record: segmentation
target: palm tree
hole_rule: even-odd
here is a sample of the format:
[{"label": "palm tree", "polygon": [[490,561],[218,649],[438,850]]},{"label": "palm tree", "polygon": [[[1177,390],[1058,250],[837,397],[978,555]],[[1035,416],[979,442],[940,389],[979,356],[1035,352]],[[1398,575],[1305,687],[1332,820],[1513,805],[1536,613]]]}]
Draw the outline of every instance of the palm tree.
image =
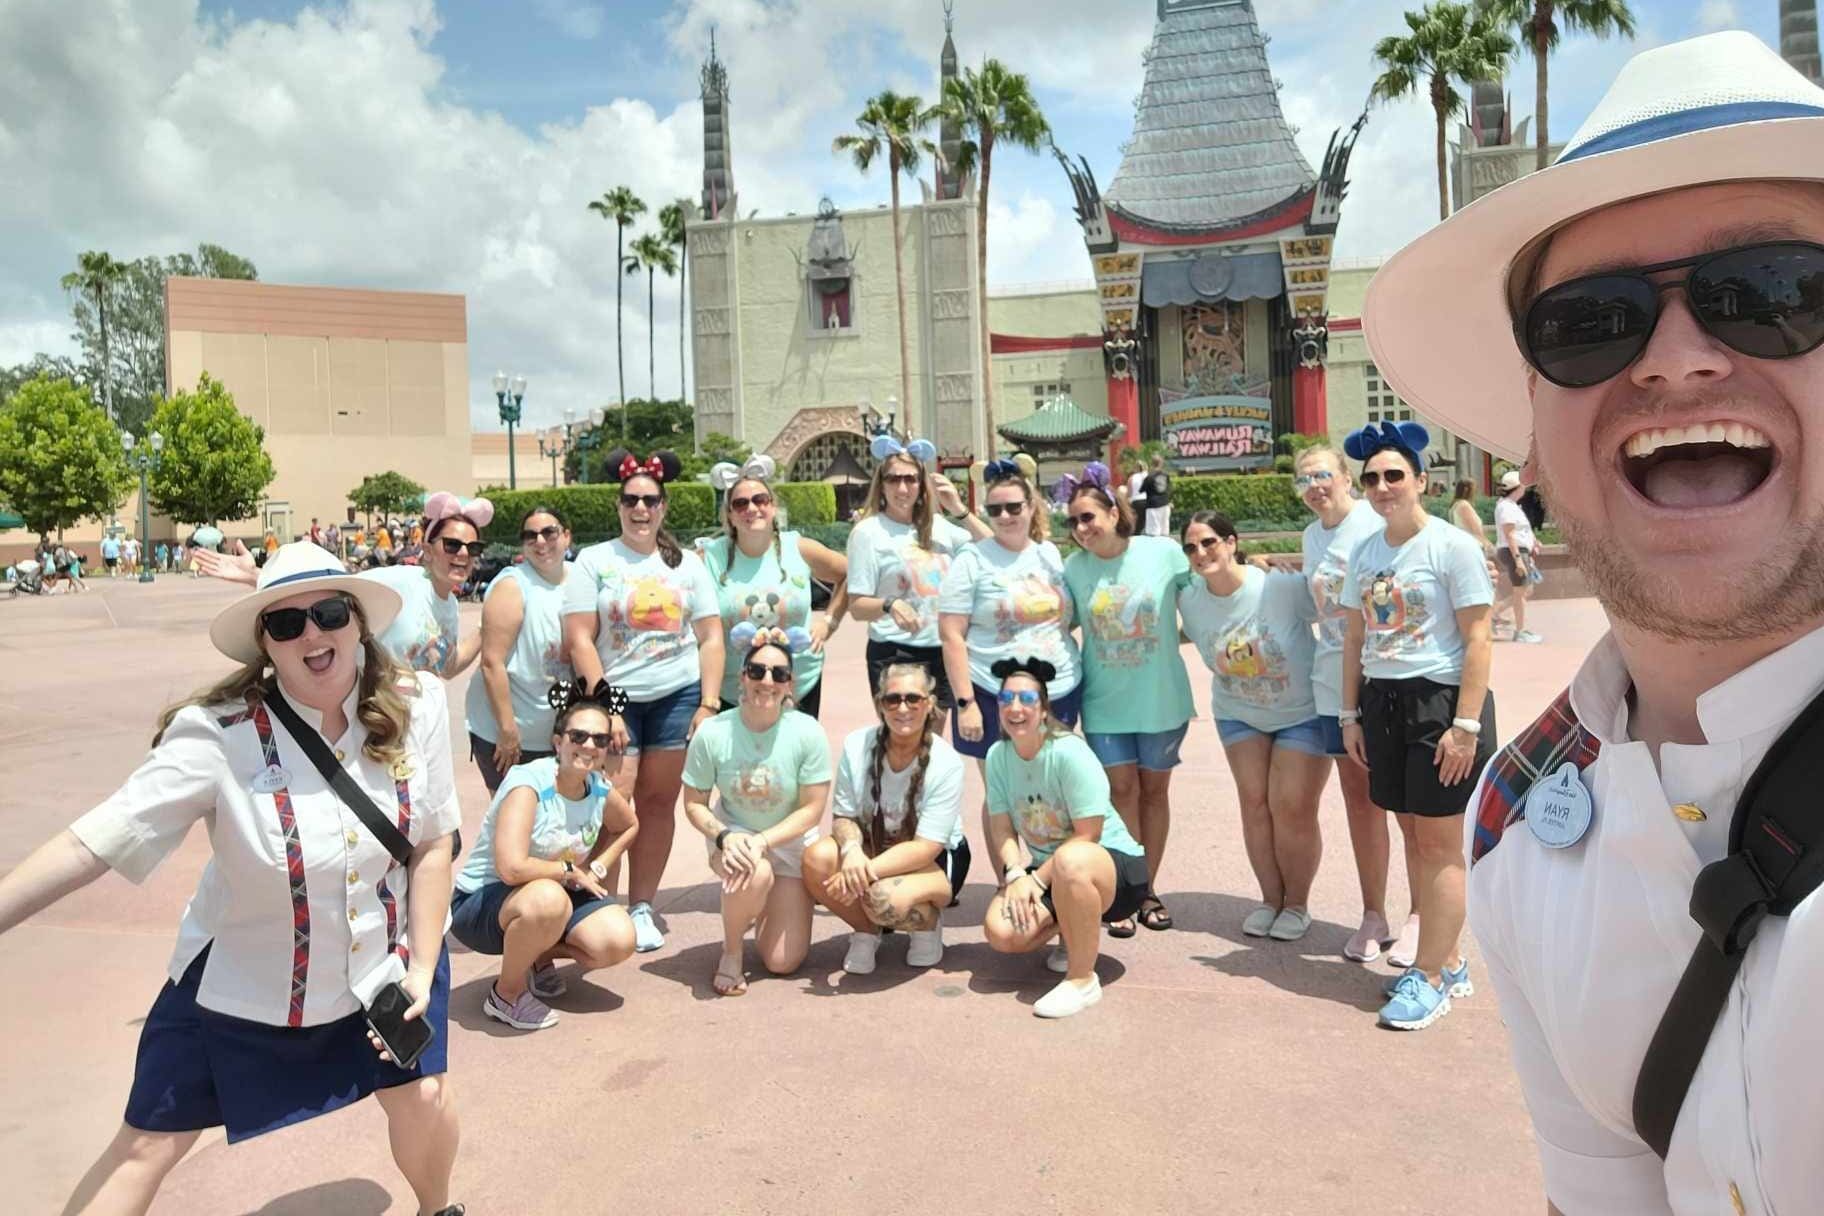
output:
[{"label": "palm tree", "polygon": [[1436,118],[1436,158],[1440,221],[1449,217],[1449,197],[1446,166],[1446,130],[1448,120],[1462,108],[1463,98],[1451,85],[1500,78],[1515,47],[1512,39],[1488,16],[1452,0],[1435,0],[1419,13],[1407,12],[1403,17],[1411,32],[1407,37],[1387,36],[1376,43],[1372,56],[1384,69],[1371,88],[1371,100],[1393,101],[1426,90]]},{"label": "palm tree", "polygon": [[1561,39],[1560,18],[1567,29],[1605,38],[1613,31],[1631,39],[1635,33],[1634,16],[1626,0],[1479,0],[1480,7],[1500,25],[1517,28],[1534,55],[1536,92],[1535,117],[1536,168],[1546,168],[1548,155],[1548,59]]},{"label": "palm tree", "polygon": [[978,306],[983,365],[984,417],[988,445],[984,458],[993,458],[996,446],[992,394],[993,379],[989,327],[987,279],[990,181],[995,148],[1001,141],[1035,153],[1051,136],[1049,125],[1032,95],[1027,77],[991,58],[984,61],[980,70],[965,68],[961,76],[947,79],[934,117],[956,122],[973,136],[963,143],[955,164],[948,167],[961,175],[978,168]]},{"label": "palm tree", "polygon": [[679,400],[683,402],[685,394],[685,308],[687,257],[686,219],[690,205],[689,200],[680,198],[664,206],[659,213],[661,233],[665,242],[676,250],[678,276],[680,281],[679,302]]},{"label": "palm tree", "polygon": [[655,364],[654,299],[655,272],[663,270],[670,277],[677,272],[677,260],[670,245],[661,234],[648,233],[640,236],[633,242],[631,255],[627,259],[626,272],[632,274],[644,269],[648,276],[649,314],[648,318],[649,340],[649,395],[652,400],[657,401]]},{"label": "palm tree", "polygon": [[106,412],[111,420],[115,418],[111,389],[111,368],[107,303],[113,288],[125,279],[129,269],[128,264],[117,261],[107,251],[84,251],[79,256],[77,270],[62,276],[61,285],[65,290],[92,293],[97,313],[101,345],[101,378]]},{"label": "palm tree", "polygon": [[618,186],[588,204],[588,209],[615,223],[617,230],[616,272],[617,292],[617,372],[620,398],[622,403],[622,443],[626,442],[626,398],[624,374],[624,346],[622,340],[622,273],[625,266],[624,231],[638,216],[646,211],[646,204],[627,187]]},{"label": "palm tree", "polygon": [[913,405],[909,389],[909,352],[904,295],[903,254],[899,235],[900,175],[915,173],[924,154],[941,160],[941,152],[923,134],[932,119],[921,98],[886,90],[868,101],[855,122],[860,131],[835,137],[832,146],[833,154],[849,153],[859,171],[867,172],[876,158],[885,155],[889,166],[901,374],[901,402],[906,417],[912,416]]}]

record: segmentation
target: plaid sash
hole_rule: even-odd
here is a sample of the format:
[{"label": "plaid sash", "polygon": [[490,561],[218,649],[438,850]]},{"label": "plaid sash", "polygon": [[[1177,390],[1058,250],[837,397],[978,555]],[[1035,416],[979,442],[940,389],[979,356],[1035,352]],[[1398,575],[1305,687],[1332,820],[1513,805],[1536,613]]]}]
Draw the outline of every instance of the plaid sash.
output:
[{"label": "plaid sash", "polygon": [[1567,760],[1584,769],[1598,758],[1601,743],[1581,726],[1571,706],[1569,689],[1559,695],[1537,721],[1496,755],[1487,772],[1477,810],[1471,857],[1472,867],[1499,843],[1506,829],[1524,818],[1526,793],[1538,778],[1554,773]]}]

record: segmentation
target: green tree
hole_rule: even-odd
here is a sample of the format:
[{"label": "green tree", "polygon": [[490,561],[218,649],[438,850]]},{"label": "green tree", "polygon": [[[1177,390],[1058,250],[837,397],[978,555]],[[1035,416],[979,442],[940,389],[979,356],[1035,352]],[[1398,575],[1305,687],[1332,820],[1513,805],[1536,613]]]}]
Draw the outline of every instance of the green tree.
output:
[{"label": "green tree", "polygon": [[672,278],[677,272],[676,256],[662,234],[647,233],[640,236],[633,243],[628,267],[629,273],[636,273],[643,268],[648,278],[649,389],[649,395],[656,396],[656,342],[654,300],[655,272],[662,271]]},{"label": "green tree", "polygon": [[158,404],[149,422],[167,440],[162,461],[151,477],[151,500],[156,508],[181,523],[210,524],[253,517],[276,474],[271,459],[263,448],[263,431],[237,410],[231,395],[223,385],[204,372],[195,392],[180,392]]},{"label": "green tree", "polygon": [[713,431],[705,434],[697,452],[708,466],[723,462],[743,465],[753,453],[750,445],[720,432]]},{"label": "green tree", "polygon": [[109,306],[114,290],[127,275],[127,265],[115,260],[107,251],[83,251],[78,257],[78,269],[62,276],[61,285],[66,291],[81,293],[93,297],[99,324],[101,357],[99,378],[103,389],[103,403],[110,420],[115,417],[112,396],[109,353]]},{"label": "green tree", "polygon": [[0,405],[0,496],[34,531],[44,535],[71,526],[83,518],[107,516],[119,507],[132,485],[117,428],[86,390],[68,379],[40,375],[15,390]]},{"label": "green tree", "polygon": [[0,404],[25,384],[41,376],[69,381],[88,392],[88,382],[81,368],[67,357],[47,355],[41,352],[25,362],[11,367],[0,367]]},{"label": "green tree", "polygon": [[420,509],[426,493],[426,487],[395,470],[365,476],[360,484],[348,493],[348,500],[355,508],[370,517],[377,512],[384,516],[398,516]]},{"label": "green tree", "polygon": [[664,206],[659,213],[661,233],[665,241],[676,250],[680,288],[679,293],[679,398],[683,398],[685,391],[685,364],[686,313],[685,309],[687,258],[687,218],[691,204],[689,200],[680,198]]},{"label": "green tree", "polygon": [[1403,14],[1410,32],[1406,37],[1388,36],[1376,42],[1372,56],[1383,69],[1371,89],[1371,100],[1392,101],[1426,91],[1436,120],[1436,163],[1440,221],[1449,217],[1449,198],[1446,163],[1446,133],[1448,120],[1462,109],[1463,97],[1452,85],[1502,77],[1515,43],[1490,16],[1452,0],[1436,0],[1421,11]]},{"label": "green tree", "polygon": [[624,244],[625,229],[647,210],[646,204],[627,187],[618,186],[587,205],[587,209],[616,224],[617,242],[615,264],[616,298],[617,376],[620,402],[626,402],[624,367],[624,345],[622,339],[622,316],[623,310],[622,277],[626,263]]},{"label": "green tree", "polygon": [[[1035,153],[1051,136],[1049,125],[1032,94],[1026,75],[1008,70],[1000,61],[990,58],[984,61],[980,70],[965,67],[961,75],[944,81],[943,96],[933,116],[956,122],[968,133],[952,171],[963,173],[978,169],[978,305],[982,366],[992,368],[987,285],[990,187],[994,152],[1001,142]],[[996,446],[991,375],[984,377],[984,418],[988,447],[985,458],[993,458]]]},{"label": "green tree", "polygon": [[896,282],[896,307],[900,350],[901,402],[906,417],[916,414],[909,389],[909,360],[902,247],[900,237],[900,175],[915,174],[924,155],[942,159],[939,150],[923,133],[931,124],[931,115],[919,97],[886,90],[869,100],[856,120],[858,131],[837,136],[832,143],[833,154],[849,153],[857,169],[865,174],[876,159],[885,156],[889,167],[892,234]]},{"label": "green tree", "polygon": [[1631,39],[1635,33],[1634,16],[1626,0],[1479,0],[1479,6],[1499,24],[1517,29],[1535,58],[1535,134],[1536,168],[1544,169],[1548,162],[1548,60],[1561,39],[1560,17],[1564,28],[1605,38],[1612,32]]}]

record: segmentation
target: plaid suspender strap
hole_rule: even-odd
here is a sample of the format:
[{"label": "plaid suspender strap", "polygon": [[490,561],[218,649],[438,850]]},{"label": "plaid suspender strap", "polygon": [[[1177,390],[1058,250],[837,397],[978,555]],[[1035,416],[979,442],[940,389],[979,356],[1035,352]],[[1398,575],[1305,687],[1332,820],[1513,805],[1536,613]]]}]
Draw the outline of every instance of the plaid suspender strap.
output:
[{"label": "plaid suspender strap", "polygon": [[1476,826],[1471,852],[1472,867],[1499,843],[1506,829],[1524,818],[1526,793],[1537,780],[1556,771],[1566,760],[1583,769],[1597,760],[1601,743],[1581,726],[1570,703],[1569,690],[1561,693],[1535,723],[1498,753],[1488,769],[1476,811]]}]

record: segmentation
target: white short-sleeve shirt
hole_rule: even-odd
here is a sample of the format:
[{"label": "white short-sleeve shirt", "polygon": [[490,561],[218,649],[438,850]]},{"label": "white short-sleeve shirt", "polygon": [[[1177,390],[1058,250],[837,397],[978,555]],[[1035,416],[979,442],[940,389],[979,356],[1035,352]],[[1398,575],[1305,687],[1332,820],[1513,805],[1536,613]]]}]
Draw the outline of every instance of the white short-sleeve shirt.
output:
[{"label": "white short-sleeve shirt", "polygon": [[[961,757],[942,736],[932,738],[914,836],[954,850],[964,837],[961,813],[966,773]],[[855,820],[867,831],[877,807],[871,796],[871,765],[873,750],[882,727],[877,725],[859,728],[845,738],[831,800],[833,818]],[[916,765],[897,771],[883,761],[880,783],[881,824],[889,837],[898,834],[904,826],[906,801]]]},{"label": "white short-sleeve shirt", "polygon": [[1562,850],[1542,846],[1504,790],[1503,750],[1482,778],[1467,825],[1472,862],[1468,888],[1469,919],[1486,958],[1534,1124],[1549,1197],[1565,1213],[1635,1214],[1800,1213],[1816,1211],[1824,1190],[1824,985],[1824,897],[1814,893],[1788,917],[1763,921],[1693,1082],[1663,1164],[1637,1136],[1632,1125],[1632,1095],[1648,1044],[1701,935],[1687,908],[1699,868],[1726,855],[1735,802],[1769,746],[1824,684],[1824,631],[1819,629],[1700,695],[1696,709],[1707,743],[1661,745],[1657,768],[1647,746],[1627,737],[1629,674],[1611,637],[1599,643],[1558,705],[1510,746],[1524,752],[1573,732],[1582,732],[1572,749],[1595,811],[1582,841]]},{"label": "white short-sleeve shirt", "polygon": [[1504,498],[1495,503],[1494,518],[1498,546],[1505,549],[1507,545],[1507,535],[1503,526],[1511,526],[1515,544],[1524,552],[1536,548],[1535,535],[1530,521],[1517,500]]}]

